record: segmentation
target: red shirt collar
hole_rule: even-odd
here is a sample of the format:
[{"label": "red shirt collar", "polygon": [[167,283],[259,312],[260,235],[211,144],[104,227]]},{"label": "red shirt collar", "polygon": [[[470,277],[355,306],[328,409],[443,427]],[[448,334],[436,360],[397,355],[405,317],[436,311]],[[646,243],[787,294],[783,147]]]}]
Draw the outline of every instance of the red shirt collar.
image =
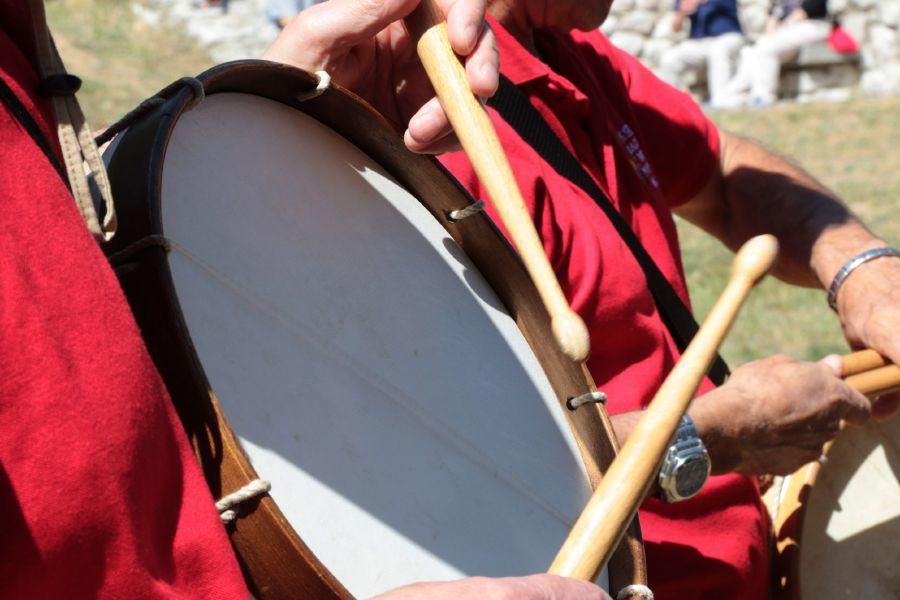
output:
[{"label": "red shirt collar", "polygon": [[552,71],[550,67],[534,55],[519,42],[514,36],[489,14],[487,20],[496,38],[501,59],[501,68],[503,73],[513,84],[518,85],[537,80],[551,75]]},{"label": "red shirt collar", "polygon": [[[529,51],[507,30],[498,22],[488,15],[487,19],[497,40],[500,57],[501,72],[516,86],[527,88],[529,92],[545,96],[545,101],[550,101],[557,106],[558,110],[566,112],[576,118],[585,119],[590,115],[590,103],[587,96],[568,78],[554,71],[552,67]],[[550,57],[556,54],[562,38],[553,31],[537,30],[535,35],[544,46]],[[577,60],[577,55],[573,55],[569,60]],[[524,84],[538,84],[533,87]]]}]

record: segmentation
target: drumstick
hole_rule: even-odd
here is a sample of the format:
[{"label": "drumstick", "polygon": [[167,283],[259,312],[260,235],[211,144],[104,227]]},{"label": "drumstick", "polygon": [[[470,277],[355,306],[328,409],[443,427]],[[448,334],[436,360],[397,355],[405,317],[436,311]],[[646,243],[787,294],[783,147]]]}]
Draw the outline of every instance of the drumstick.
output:
[{"label": "drumstick", "polygon": [[587,329],[580,317],[570,308],[546,256],[511,169],[489,117],[481,104],[471,91],[463,65],[451,48],[443,13],[435,0],[423,0],[406,21],[409,30],[417,40],[417,51],[444,110],[474,169],[486,189],[520,256],[550,316],[554,335],[562,350],[572,359],[582,363],[589,353],[589,338]]},{"label": "drumstick", "polygon": [[731,279],[701,328],[665,381],[595,491],[549,570],[553,574],[592,580],[606,563],[649,488],[680,421],[752,287],[769,271],[777,255],[779,245],[773,236],[766,235],[750,239],[738,253],[735,259]]},{"label": "drumstick", "polygon": [[890,362],[874,350],[864,350],[848,354],[842,357],[842,377],[847,377],[875,369],[890,365]]},{"label": "drumstick", "polygon": [[[843,358],[844,380],[848,385],[860,393],[872,398],[900,390],[900,367],[891,364],[872,349],[847,355]],[[855,370],[861,360],[867,360],[869,365],[877,364],[874,357],[878,357],[881,366],[877,366],[869,369]],[[867,355],[860,359],[859,354]]]}]

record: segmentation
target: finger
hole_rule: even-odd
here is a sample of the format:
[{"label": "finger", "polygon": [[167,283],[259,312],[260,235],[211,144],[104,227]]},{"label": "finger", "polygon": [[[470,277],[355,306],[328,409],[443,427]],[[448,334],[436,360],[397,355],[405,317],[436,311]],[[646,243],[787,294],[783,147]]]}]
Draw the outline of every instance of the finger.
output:
[{"label": "finger", "polygon": [[444,10],[447,20],[448,35],[450,40],[451,46],[456,53],[462,56],[469,56],[478,45],[484,26],[486,4],[485,0],[441,0],[440,4]]},{"label": "finger", "polygon": [[896,365],[900,365],[900,330],[895,323],[886,319],[878,324],[879,333],[873,341],[873,349],[877,350],[886,358]]},{"label": "finger", "polygon": [[435,146],[437,142],[451,133],[452,129],[448,120],[437,98],[433,98],[423,105],[411,119],[404,137],[404,141],[408,148],[415,152],[435,152]]},{"label": "finger", "polygon": [[825,357],[819,361],[819,364],[828,368],[835,376],[840,377],[843,375],[842,370],[842,360],[840,355],[832,354]]},{"label": "finger", "polygon": [[872,415],[872,403],[867,397],[841,382],[843,398],[843,410],[841,415],[844,420],[853,425],[863,425],[871,419]]},{"label": "finger", "polygon": [[517,583],[521,585],[522,594],[515,597],[545,600],[608,600],[609,596],[596,584],[569,578],[546,574],[541,574],[520,578]]},{"label": "finger", "polygon": [[872,418],[879,421],[885,420],[893,416],[900,408],[900,393],[894,393],[885,395],[878,398],[872,403]]},{"label": "finger", "polygon": [[475,95],[484,98],[492,97],[497,91],[499,84],[499,67],[500,59],[496,39],[490,28],[485,28],[484,33],[479,39],[476,47],[465,63],[468,81]]},{"label": "finger", "polygon": [[456,135],[452,133],[427,145],[415,147],[417,149],[411,151],[421,154],[438,155],[462,150],[461,144]]},{"label": "finger", "polygon": [[263,58],[287,63],[311,71],[326,69],[333,57],[342,55],[354,46],[370,39],[391,23],[407,16],[418,5],[418,0],[331,0],[325,3],[316,4],[301,12],[284,30],[265,54]]}]

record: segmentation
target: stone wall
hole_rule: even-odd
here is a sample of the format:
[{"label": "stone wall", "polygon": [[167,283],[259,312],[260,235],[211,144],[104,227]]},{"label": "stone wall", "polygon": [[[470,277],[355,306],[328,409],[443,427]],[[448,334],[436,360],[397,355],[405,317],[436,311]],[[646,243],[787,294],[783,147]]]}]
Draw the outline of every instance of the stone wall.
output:
[{"label": "stone wall", "polygon": [[[849,95],[856,87],[868,94],[900,94],[900,0],[830,0],[829,5],[831,10],[840,20],[844,27],[862,46],[858,57],[833,56],[831,60],[821,60],[824,48],[819,49],[815,66],[798,65],[786,68],[782,76],[782,95],[803,100],[830,98],[837,99]],[[664,52],[686,34],[674,34],[671,26],[674,0],[614,0],[610,16],[602,28],[617,46],[636,56],[653,69],[657,69]],[[739,0],[742,21],[746,33],[751,40],[760,35],[766,20],[771,0]]]}]

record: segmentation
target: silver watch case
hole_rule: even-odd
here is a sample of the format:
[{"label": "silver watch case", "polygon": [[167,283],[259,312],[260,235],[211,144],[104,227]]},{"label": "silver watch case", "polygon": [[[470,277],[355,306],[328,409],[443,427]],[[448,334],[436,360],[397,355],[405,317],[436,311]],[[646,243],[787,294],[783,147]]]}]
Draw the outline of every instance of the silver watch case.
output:
[{"label": "silver watch case", "polygon": [[689,418],[686,418],[679,427],[675,442],[669,448],[664,458],[659,475],[659,484],[665,500],[670,503],[677,502],[691,498],[701,490],[709,476],[711,468],[709,456],[703,443]]}]

